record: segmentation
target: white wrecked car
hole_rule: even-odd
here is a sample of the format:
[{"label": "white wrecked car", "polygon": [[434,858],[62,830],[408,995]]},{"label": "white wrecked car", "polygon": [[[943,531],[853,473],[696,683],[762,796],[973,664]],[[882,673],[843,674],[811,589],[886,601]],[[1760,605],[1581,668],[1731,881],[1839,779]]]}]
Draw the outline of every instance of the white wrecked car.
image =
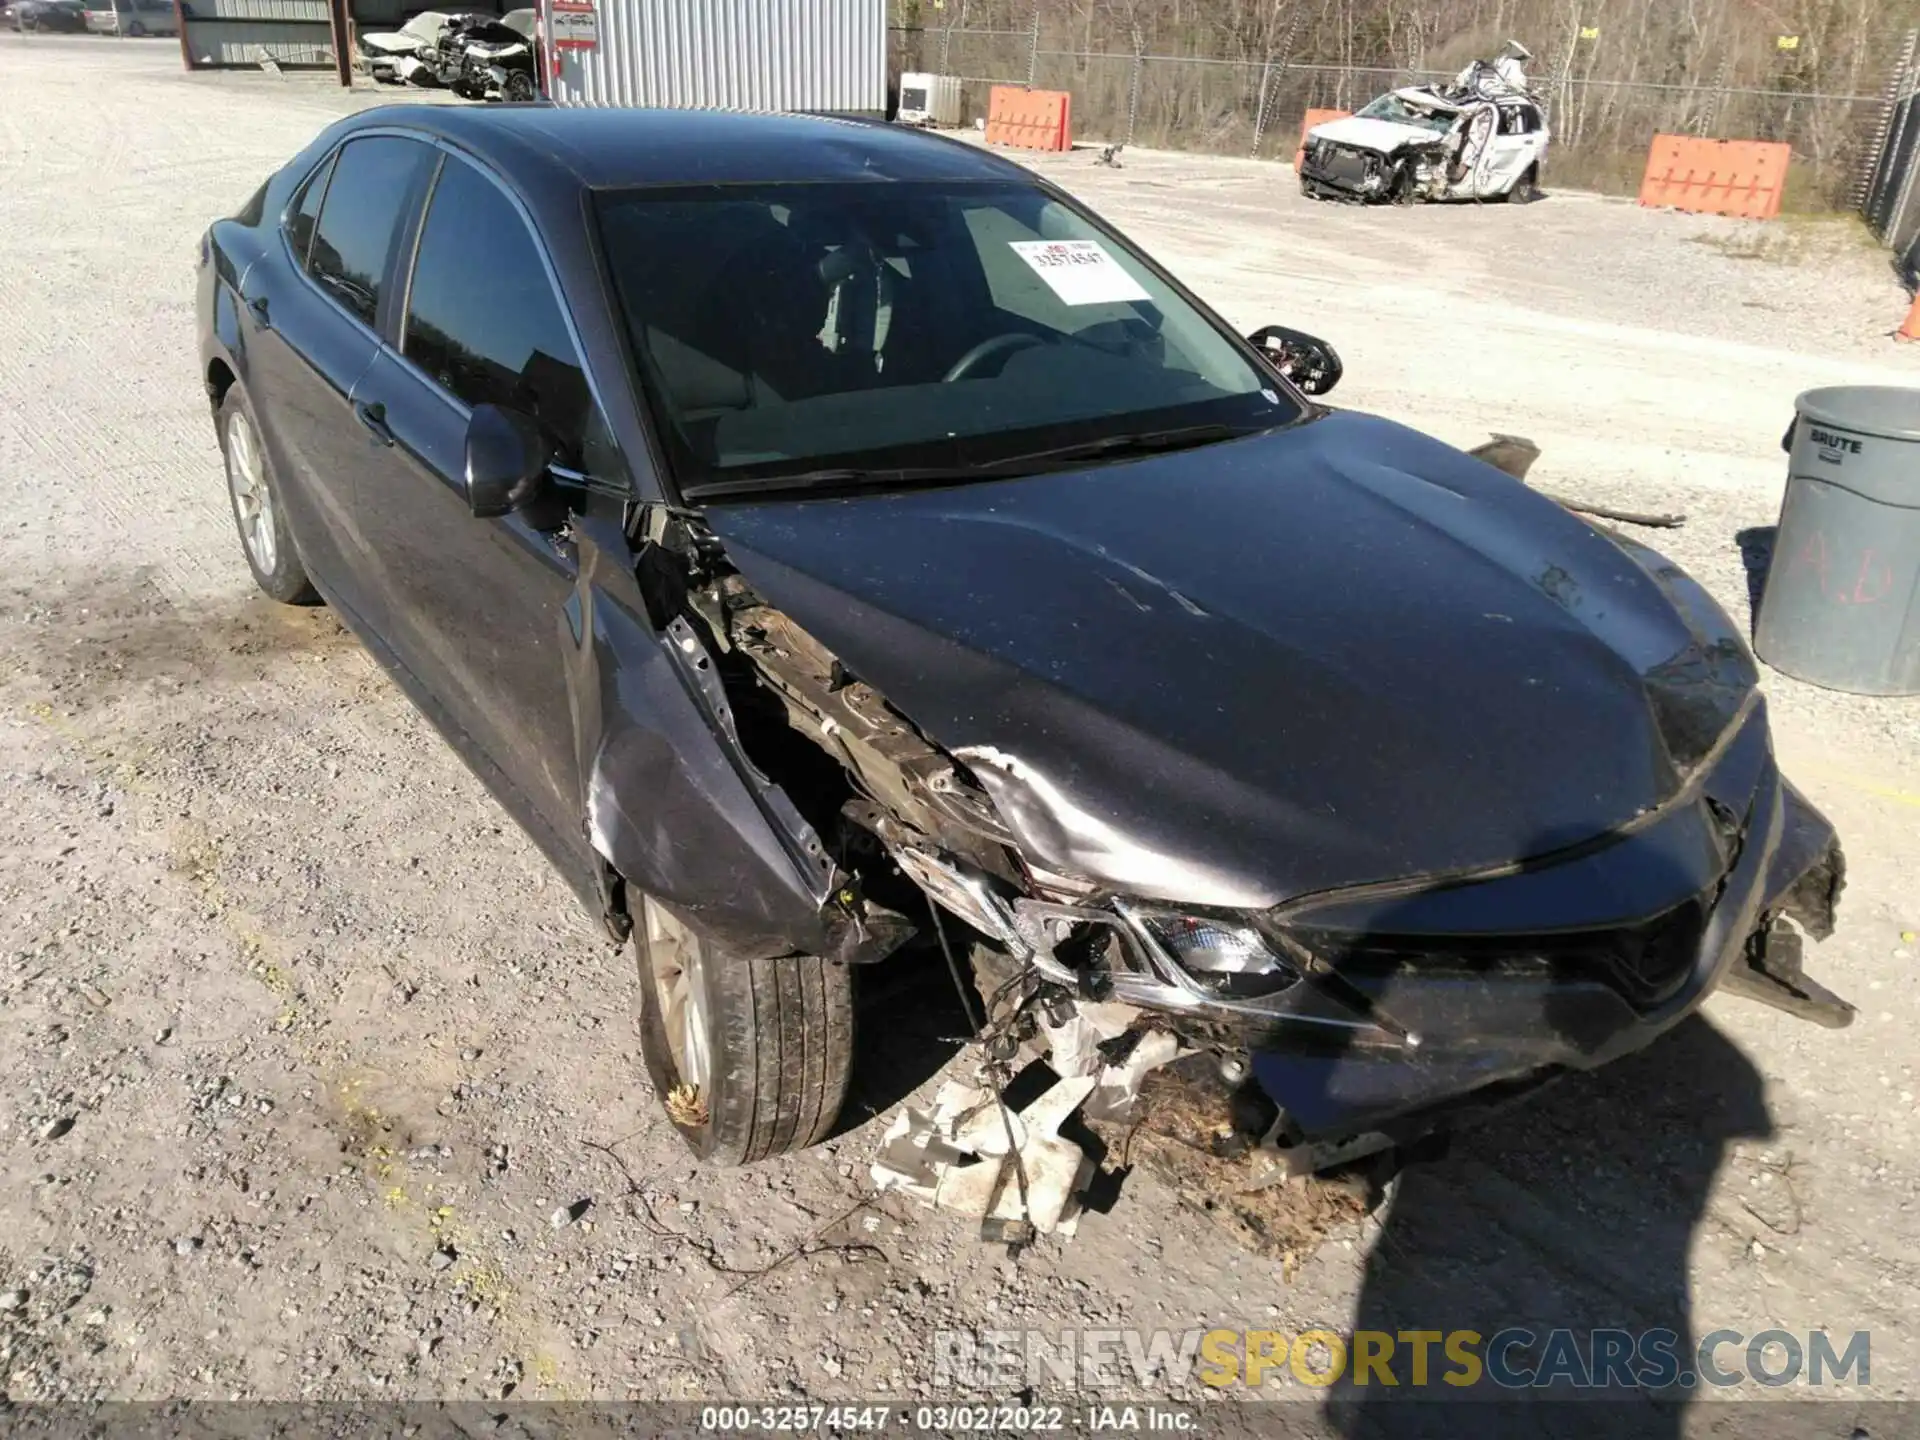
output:
[{"label": "white wrecked car", "polygon": [[1380,97],[1352,116],[1316,125],[1306,136],[1300,167],[1301,190],[1310,197],[1362,202],[1507,199],[1524,203],[1537,197],[1540,172],[1548,146],[1549,131],[1543,106],[1528,90],[1522,62],[1532,57],[1524,47],[1512,42],[1495,62],[1475,61],[1449,85],[1406,87]]},{"label": "white wrecked car", "polygon": [[410,18],[398,31],[362,33],[358,36],[358,45],[372,79],[384,83],[430,83],[434,75],[427,59],[437,50],[450,21],[448,14],[434,11],[423,11]]}]

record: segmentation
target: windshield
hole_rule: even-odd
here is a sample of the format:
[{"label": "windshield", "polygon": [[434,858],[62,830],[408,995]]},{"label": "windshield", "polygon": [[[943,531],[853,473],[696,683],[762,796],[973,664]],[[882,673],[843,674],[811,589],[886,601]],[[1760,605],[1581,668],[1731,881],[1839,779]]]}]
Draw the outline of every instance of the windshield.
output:
[{"label": "windshield", "polygon": [[1114,237],[1050,194],[1024,183],[862,182],[680,187],[599,193],[596,199],[607,262],[635,356],[682,494],[736,492],[848,470],[881,483],[906,471],[966,472],[1103,443],[1122,459],[1126,441],[1179,431],[1195,443],[1273,428],[1301,418],[1303,406]]},{"label": "windshield", "polygon": [[1389,93],[1378,98],[1359,111],[1358,116],[1419,127],[1442,134],[1451,130],[1454,116],[1442,113],[1438,114],[1416,108],[1397,94]]}]

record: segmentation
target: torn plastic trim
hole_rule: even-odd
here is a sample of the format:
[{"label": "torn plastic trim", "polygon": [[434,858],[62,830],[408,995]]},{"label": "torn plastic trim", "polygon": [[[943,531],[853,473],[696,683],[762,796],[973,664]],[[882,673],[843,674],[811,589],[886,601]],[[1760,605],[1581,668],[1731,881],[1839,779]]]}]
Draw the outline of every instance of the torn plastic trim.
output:
[{"label": "torn plastic trim", "polygon": [[808,880],[817,899],[826,945],[805,947],[827,960],[852,964],[876,963],[890,955],[918,931],[905,916],[865,899],[853,877],[843,874],[826,850],[815,828],[806,821],[785,791],[752,763],[739,739],[732,710],[711,655],[692,624],[683,616],[676,616],[666,627],[661,642],[724,738],[725,747],[734,763],[752,784],[756,798],[799,873]]},{"label": "torn plastic trim", "polygon": [[1743,963],[1736,962],[1721,976],[1720,989],[1753,999],[1801,1019],[1832,1029],[1848,1028],[1856,1016],[1856,1007],[1805,975],[1801,938],[1778,919],[1749,938]]},{"label": "torn plastic trim", "polygon": [[805,953],[839,961],[877,960],[913,932],[911,923],[881,906],[868,904],[785,794],[751,763],[737,742],[730,705],[697,626],[662,623],[648,606],[629,536],[606,520],[579,517],[573,532],[580,570],[555,626],[563,653],[581,789],[581,825],[587,842],[604,867],[598,886],[610,927],[645,894],[672,905],[741,960]]},{"label": "torn plastic trim", "polygon": [[1774,905],[1794,920],[1817,942],[1830,938],[1835,926],[1838,904],[1846,882],[1845,852],[1829,821],[1783,776],[1781,797],[1784,832],[1769,867],[1768,882]]},{"label": "torn plastic trim", "polygon": [[740,743],[730,706],[709,652],[685,617],[676,617],[668,625],[662,643],[725,740],[731,757],[753,784],[757,798],[789,851],[797,869],[808,878],[823,904],[832,893],[839,876],[815,829],[805,820],[782,789],[755,767]]}]

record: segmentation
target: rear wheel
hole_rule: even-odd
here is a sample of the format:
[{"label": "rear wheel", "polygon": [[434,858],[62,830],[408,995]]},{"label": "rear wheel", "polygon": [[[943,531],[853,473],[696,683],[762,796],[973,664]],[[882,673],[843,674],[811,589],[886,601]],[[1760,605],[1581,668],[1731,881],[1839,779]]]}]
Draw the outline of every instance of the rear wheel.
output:
[{"label": "rear wheel", "polygon": [[247,561],[260,589],[278,601],[290,604],[315,604],[321,599],[307,576],[287,526],[279,490],[252,411],[241,385],[231,384],[216,415],[233,515]]},{"label": "rear wheel", "polygon": [[1530,166],[1526,172],[1516,181],[1507,194],[1506,198],[1508,203],[1522,205],[1532,203],[1540,198],[1537,166]]},{"label": "rear wheel", "polygon": [[648,1074],[671,1122],[701,1159],[723,1167],[744,1164],[815,1145],[830,1132],[845,1098],[853,1054],[852,986],[849,968],[806,955],[755,961],[733,957],[665,907],[648,897],[634,931],[641,995],[641,1043]]}]

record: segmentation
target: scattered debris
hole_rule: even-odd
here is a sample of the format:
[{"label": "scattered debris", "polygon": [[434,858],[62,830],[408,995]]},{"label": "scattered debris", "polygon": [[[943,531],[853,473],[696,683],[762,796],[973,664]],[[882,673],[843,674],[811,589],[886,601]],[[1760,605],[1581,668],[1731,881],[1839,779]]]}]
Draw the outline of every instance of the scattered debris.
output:
[{"label": "scattered debris", "polygon": [[561,1229],[582,1218],[591,1207],[591,1199],[582,1198],[569,1205],[555,1209],[549,1217],[549,1225],[555,1229]]},{"label": "scattered debris", "polygon": [[697,1087],[682,1083],[669,1091],[663,1102],[669,1118],[682,1127],[694,1128],[704,1124],[709,1116],[707,1106]]},{"label": "scattered debris", "polygon": [[1137,1162],[1171,1188],[1183,1202],[1220,1226],[1245,1250],[1280,1260],[1288,1272],[1338,1225],[1362,1218],[1377,1199],[1363,1175],[1290,1177],[1223,1120],[1219,1098],[1178,1068],[1161,1068],[1142,1087],[1140,1119],[1119,1140],[1122,1169]]},{"label": "scattered debris", "polygon": [[50,1141],[62,1138],[74,1128],[76,1117],[72,1115],[65,1115],[51,1120],[42,1125],[37,1133],[41,1141]]},{"label": "scattered debris", "polygon": [[1093,1093],[1098,1079],[1091,1075],[1060,1080],[1024,1111],[1011,1112],[990,1089],[952,1080],[943,1085],[930,1112],[906,1107],[891,1123],[870,1174],[880,1190],[899,1189],[929,1205],[976,1217],[997,1231],[996,1238],[1011,1238],[1003,1228],[1025,1224],[1040,1233],[1071,1235],[1076,1227],[1083,1192],[1094,1171],[1094,1162],[1079,1146],[1057,1134],[1059,1126]]},{"label": "scattered debris", "polygon": [[[1518,480],[1525,481],[1532,466],[1541,454],[1539,447],[1528,438],[1496,433],[1490,440],[1475,448],[1469,453]],[[1686,514],[1635,512],[1598,506],[1541,489],[1541,494],[1573,512],[1610,520],[1652,528],[1675,528],[1686,524]]]}]

